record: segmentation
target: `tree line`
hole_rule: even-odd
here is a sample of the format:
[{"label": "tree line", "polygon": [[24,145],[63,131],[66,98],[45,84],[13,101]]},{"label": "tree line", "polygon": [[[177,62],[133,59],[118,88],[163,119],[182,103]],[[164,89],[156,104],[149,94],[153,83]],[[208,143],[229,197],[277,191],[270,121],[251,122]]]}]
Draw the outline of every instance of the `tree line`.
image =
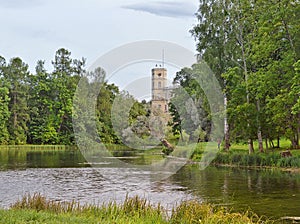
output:
[{"label": "tree line", "polygon": [[[199,63],[177,72],[174,82],[180,84],[191,99],[186,98],[181,89],[174,90],[174,95],[170,105],[172,120],[167,129],[168,135],[172,126],[173,137],[209,141],[212,127],[213,129],[212,116],[208,100],[204,92],[194,79],[195,74],[200,75],[204,72],[202,62],[207,63],[223,89],[226,112],[224,116],[225,126],[225,149],[229,150],[231,142],[248,142],[250,154],[254,151],[253,142],[258,140],[260,152],[270,147],[279,147],[279,141],[282,137],[290,139],[292,148],[299,148],[300,121],[300,0],[273,0],[269,1],[259,0],[200,0],[199,10],[196,14],[198,21],[190,31],[196,42],[200,60]],[[77,85],[85,70],[85,59],[73,59],[67,49],[58,49],[52,62],[53,71],[47,72],[42,61],[38,61],[33,75],[29,72],[28,65],[19,58],[13,58],[8,61],[0,56],[0,128],[0,144],[75,144],[75,138],[72,123],[72,104]],[[106,82],[104,73],[102,86],[97,97],[96,113],[97,117],[97,133],[102,141],[108,143],[136,142],[140,139],[146,139],[156,131],[158,137],[162,135],[161,130],[154,131],[155,125],[151,124],[150,104],[145,102],[140,103],[127,93],[119,90],[117,86]],[[115,98],[133,105],[130,111],[128,122],[121,119],[113,121],[123,129],[120,133],[113,128],[111,112]],[[197,122],[193,119],[181,119],[193,117],[197,113]],[[189,107],[189,102],[195,106]]]},{"label": "tree line", "polygon": [[[253,141],[258,140],[260,152],[266,148],[279,146],[279,140],[283,137],[290,140],[292,148],[299,148],[300,121],[300,5],[298,0],[230,0],[200,0],[199,8],[196,14],[198,22],[190,31],[197,42],[197,48],[200,58],[207,63],[217,78],[224,91],[224,98],[226,110],[225,121],[225,149],[229,150],[231,142],[247,142],[249,146],[249,153],[254,152]],[[192,73],[198,73],[196,64],[192,69],[184,69],[177,73],[176,82],[185,85],[189,92],[195,91],[189,88],[194,85]],[[199,95],[193,94],[195,102],[206,98]],[[203,124],[202,132],[211,126]],[[209,119],[209,110],[207,108],[205,117]]]},{"label": "tree line", "polygon": [[[30,72],[27,64],[17,57],[6,61],[5,57],[0,57],[0,144],[48,144],[71,145],[75,144],[75,139],[72,121],[73,105],[74,95],[79,81],[85,72],[85,59],[75,59],[71,57],[71,52],[63,48],[57,50],[53,62],[52,60],[53,71],[49,72],[45,70],[45,62],[41,60],[37,62],[34,73]],[[104,80],[97,99],[96,115],[97,119],[97,131],[101,140],[107,143],[120,143],[120,139],[113,130],[110,117],[110,112],[114,98],[118,95],[127,95],[115,85],[106,83],[104,74]],[[145,107],[140,103],[135,100],[133,109],[130,114],[133,122],[138,115],[147,113]]]}]

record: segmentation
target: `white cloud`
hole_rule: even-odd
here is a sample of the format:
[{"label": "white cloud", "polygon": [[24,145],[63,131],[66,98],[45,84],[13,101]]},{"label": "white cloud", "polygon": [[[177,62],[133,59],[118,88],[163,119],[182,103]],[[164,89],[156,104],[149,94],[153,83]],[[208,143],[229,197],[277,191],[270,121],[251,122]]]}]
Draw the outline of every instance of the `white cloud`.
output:
[{"label": "white cloud", "polygon": [[197,9],[195,5],[189,2],[185,1],[186,2],[170,1],[156,1],[152,2],[138,3],[127,5],[122,6],[122,8],[134,10],[138,11],[147,12],[155,15],[167,17],[176,17],[174,18],[181,17],[194,17],[194,15]]},{"label": "white cloud", "polygon": [[[100,56],[114,48],[127,43],[143,40],[163,40],[179,44],[189,49],[194,49],[194,41],[188,31],[194,22],[193,13],[196,9],[186,10],[192,5],[194,0],[185,0],[191,3],[180,3],[179,0],[173,0],[168,2],[152,3],[159,4],[160,8],[164,8],[165,11],[160,10],[160,14],[166,15],[163,17],[148,13],[144,13],[140,11],[124,9],[124,7],[141,2],[136,0],[116,0],[112,1],[106,0],[88,0],[84,1],[78,0],[53,0],[49,1],[41,0],[0,0],[0,19],[4,22],[1,33],[0,50],[0,55],[5,57],[8,60],[13,57],[19,56],[28,64],[33,72],[37,60],[41,59],[46,61],[46,66],[48,70],[52,70],[51,60],[53,60],[55,51],[61,47],[66,48],[71,51],[74,58],[86,57],[89,65]],[[174,17],[179,18],[174,23]],[[181,8],[176,11],[176,6]],[[185,6],[178,6],[181,4]]]}]

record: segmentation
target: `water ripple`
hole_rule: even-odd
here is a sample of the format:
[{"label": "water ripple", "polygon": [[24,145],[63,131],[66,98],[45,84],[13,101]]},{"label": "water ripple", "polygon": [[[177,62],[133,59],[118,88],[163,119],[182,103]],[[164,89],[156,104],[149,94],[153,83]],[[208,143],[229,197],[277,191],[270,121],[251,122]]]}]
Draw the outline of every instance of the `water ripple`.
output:
[{"label": "water ripple", "polygon": [[123,168],[103,167],[101,168],[47,168],[16,170],[11,170],[0,172],[0,207],[6,208],[26,194],[32,194],[38,192],[50,199],[58,201],[78,201],[83,204],[89,203],[98,204],[104,204],[110,201],[114,201],[121,202],[125,199],[126,195],[131,196],[138,195],[149,200],[155,204],[160,203],[166,207],[171,207],[179,201],[191,198],[191,196],[180,186],[166,180],[162,182],[151,182],[151,172],[128,168]]}]

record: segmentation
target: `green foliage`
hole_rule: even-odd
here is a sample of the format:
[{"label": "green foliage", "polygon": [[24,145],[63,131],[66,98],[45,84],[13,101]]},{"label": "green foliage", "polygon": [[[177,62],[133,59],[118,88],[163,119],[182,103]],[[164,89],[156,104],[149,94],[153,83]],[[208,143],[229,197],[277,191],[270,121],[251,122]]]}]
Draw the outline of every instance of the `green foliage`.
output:
[{"label": "green foliage", "polygon": [[134,148],[141,148],[150,143],[151,139],[149,139],[150,133],[150,117],[148,113],[148,104],[138,102],[138,101],[126,91],[123,91],[115,95],[115,99],[111,108],[111,115],[109,118],[109,123],[110,121],[112,126],[111,130],[115,132],[115,135],[119,142],[129,145]]},{"label": "green foliage", "polygon": [[[62,48],[56,51],[54,59],[52,63],[53,67],[53,72],[47,72],[44,66],[45,62],[40,60],[37,63],[34,75],[29,73],[28,66],[19,58],[12,58],[8,64],[4,58],[0,56],[0,126],[1,130],[0,139],[0,144],[44,144],[67,145],[73,145],[75,142],[72,117],[79,122],[79,132],[88,134],[96,128],[98,131],[98,139],[105,143],[121,143],[121,139],[114,131],[111,120],[112,105],[116,96],[120,95],[118,87],[113,84],[108,84],[105,79],[105,73],[103,69],[99,68],[89,74],[93,81],[86,80],[86,93],[82,92],[78,94],[86,94],[84,102],[78,102],[79,96],[74,96],[80,79],[84,79],[83,74],[85,71],[85,59],[72,59],[71,52],[66,49]],[[148,135],[149,129],[142,130],[144,127],[143,122],[147,112],[145,104],[139,103],[130,96],[134,102],[133,106],[130,111],[129,120],[129,124],[133,126],[134,131],[139,137],[143,138]],[[89,90],[95,90],[98,86],[99,82],[102,84],[96,99],[96,127],[94,127],[92,120],[93,115],[88,109],[95,103],[90,101],[94,99],[93,95]],[[77,104],[77,114],[74,114],[73,105],[74,100]]]},{"label": "green foliage", "polygon": [[[227,114],[230,130],[230,140],[235,141],[245,141],[257,138],[262,143],[262,138],[271,140],[282,136],[290,139],[293,148],[299,147],[299,91],[299,80],[300,38],[300,19],[299,14],[300,6],[299,1],[280,0],[270,1],[211,1],[201,0],[197,14],[198,22],[194,27],[191,32],[196,39],[199,54],[209,65],[223,86],[228,101],[227,106]],[[263,151],[261,143],[260,150]]]},{"label": "green foliage", "polygon": [[10,116],[8,124],[9,138],[9,144],[25,144],[27,140],[27,132],[28,128],[27,123],[29,120],[27,100],[28,98],[28,75],[29,77],[28,65],[23,62],[20,58],[12,58],[9,63],[4,69],[3,76],[4,82],[8,85],[9,91],[9,100],[10,98],[9,106]]},{"label": "green foliage", "polygon": [[0,144],[8,144],[9,142],[8,122],[9,116],[10,118],[9,103],[9,90],[7,87],[4,87],[0,88],[0,131],[1,129],[0,138]]},{"label": "green foliage", "polygon": [[[119,139],[113,129],[113,126],[111,121],[112,105],[116,96],[120,93],[118,87],[113,84],[109,84],[103,80],[103,82],[101,86],[99,94],[97,97],[97,108],[98,128],[98,133],[100,138],[102,142],[107,143],[116,143],[120,140]],[[105,78],[105,73],[103,78],[104,80]]]},{"label": "green foliage", "polygon": [[68,50],[62,48],[56,52],[55,59],[52,63],[54,67],[54,71],[50,74],[45,70],[43,61],[38,61],[36,68],[36,74],[29,77],[30,83],[30,96],[28,100],[30,111],[30,116],[31,120],[29,128],[29,143],[42,144],[64,144],[69,145],[74,144],[74,140],[72,122],[72,110],[73,98],[79,79],[82,74],[85,61],[84,59],[80,60],[72,59],[71,54]]},{"label": "green foliage", "polygon": [[170,103],[170,112],[172,116],[173,120],[172,125],[174,134],[180,133],[182,140],[183,138],[183,130],[189,135],[189,140],[194,141],[206,140],[209,139],[212,127],[211,115],[211,109],[209,103],[213,104],[215,102],[208,102],[207,96],[206,94],[214,89],[211,80],[207,80],[210,73],[211,73],[206,64],[200,62],[193,65],[192,68],[184,68],[180,71],[176,73],[176,77],[175,77],[173,82],[181,86],[173,91],[173,96]]}]

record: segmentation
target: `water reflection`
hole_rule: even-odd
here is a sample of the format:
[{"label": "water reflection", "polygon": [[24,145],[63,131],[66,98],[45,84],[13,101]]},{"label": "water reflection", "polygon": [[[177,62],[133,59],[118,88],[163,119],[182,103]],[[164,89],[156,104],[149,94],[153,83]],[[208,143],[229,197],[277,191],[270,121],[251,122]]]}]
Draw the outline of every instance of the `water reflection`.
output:
[{"label": "water reflection", "polygon": [[210,167],[203,171],[201,171],[195,166],[186,166],[179,171],[176,175],[172,176],[173,182],[188,188],[194,196],[203,198],[205,200],[217,204],[233,206],[236,210],[241,211],[246,209],[250,209],[261,215],[274,216],[272,217],[293,216],[299,216],[300,206],[300,175],[286,172],[281,172],[277,170],[260,170],[250,169],[222,168]]},{"label": "water reflection", "polygon": [[6,149],[0,149],[0,170],[16,169],[35,168],[50,168],[71,167],[84,167],[89,166],[79,150],[36,150],[18,149],[14,149],[8,148]]},{"label": "water reflection", "polygon": [[[127,195],[131,196],[138,195],[147,199],[154,203],[160,203],[170,209],[182,200],[193,198],[231,207],[237,210],[251,209],[258,214],[276,217],[289,216],[299,216],[300,206],[300,175],[281,171],[209,167],[201,171],[197,165],[188,165],[182,168],[175,174],[165,180],[153,181],[152,177],[161,174],[130,167],[116,167],[106,159],[91,166],[84,158],[79,150],[37,150],[1,149],[0,154],[0,207],[7,207],[25,194],[39,192],[53,200],[75,200],[84,203],[106,203],[113,200],[120,202],[124,200]],[[159,159],[158,155],[145,154],[129,152],[123,153],[115,151],[112,155],[122,158],[124,162],[136,164],[150,164],[153,159]]]}]

